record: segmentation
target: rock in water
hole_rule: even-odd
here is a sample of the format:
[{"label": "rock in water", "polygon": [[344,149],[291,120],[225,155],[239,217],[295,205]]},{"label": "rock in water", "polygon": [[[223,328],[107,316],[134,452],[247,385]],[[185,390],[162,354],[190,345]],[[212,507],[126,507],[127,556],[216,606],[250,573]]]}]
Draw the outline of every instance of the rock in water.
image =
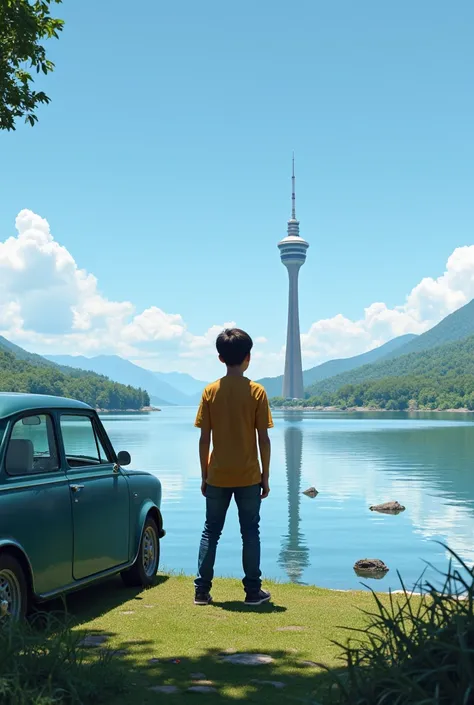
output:
[{"label": "rock in water", "polygon": [[383,578],[389,569],[382,560],[376,559],[366,559],[357,560],[354,566],[354,570],[359,577],[371,577],[377,579]]},{"label": "rock in water", "polygon": [[317,496],[318,492],[315,487],[310,487],[303,492],[303,494],[311,498],[315,498]]},{"label": "rock in water", "polygon": [[378,505],[374,505],[369,507],[370,510],[388,514],[398,514],[401,512],[405,511],[405,506],[401,505],[398,501],[392,501],[384,503]]}]

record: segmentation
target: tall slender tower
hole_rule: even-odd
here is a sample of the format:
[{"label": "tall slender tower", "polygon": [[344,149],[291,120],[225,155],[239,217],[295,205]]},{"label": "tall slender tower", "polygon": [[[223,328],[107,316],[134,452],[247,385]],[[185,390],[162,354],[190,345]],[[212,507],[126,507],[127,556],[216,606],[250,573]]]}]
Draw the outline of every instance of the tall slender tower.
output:
[{"label": "tall slender tower", "polygon": [[298,281],[299,271],[306,259],[306,252],[309,244],[299,236],[299,222],[296,218],[295,201],[295,182],[294,159],[293,154],[292,169],[292,209],[291,218],[288,222],[287,236],[277,244],[280,251],[281,260],[288,270],[289,283],[288,318],[285,365],[283,387],[283,398],[303,398],[304,394],[301,349],[299,320]]}]

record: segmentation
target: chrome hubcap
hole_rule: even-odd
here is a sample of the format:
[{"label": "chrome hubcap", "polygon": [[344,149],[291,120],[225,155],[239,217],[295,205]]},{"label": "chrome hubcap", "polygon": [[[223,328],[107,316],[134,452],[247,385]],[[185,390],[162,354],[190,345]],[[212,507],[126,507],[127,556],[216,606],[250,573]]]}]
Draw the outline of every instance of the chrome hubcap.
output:
[{"label": "chrome hubcap", "polygon": [[10,616],[15,619],[17,619],[21,612],[21,591],[19,583],[14,573],[8,569],[0,570],[0,617]]},{"label": "chrome hubcap", "polygon": [[155,530],[150,526],[145,529],[143,539],[142,558],[144,571],[147,577],[152,577],[157,573],[158,550],[158,539]]}]

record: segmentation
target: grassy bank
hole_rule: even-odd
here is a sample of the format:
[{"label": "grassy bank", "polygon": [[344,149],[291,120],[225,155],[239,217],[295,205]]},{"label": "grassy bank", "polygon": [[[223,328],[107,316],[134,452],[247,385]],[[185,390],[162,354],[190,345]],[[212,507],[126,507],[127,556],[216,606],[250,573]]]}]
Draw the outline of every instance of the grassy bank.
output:
[{"label": "grassy bank", "polygon": [[[214,687],[218,692],[196,695],[203,702],[232,702],[243,700],[252,703],[288,703],[300,698],[306,700],[326,682],[323,670],[314,664],[321,662],[336,667],[340,650],[330,643],[331,639],[347,637],[337,629],[340,625],[357,628],[364,626],[364,617],[358,609],[371,610],[374,600],[368,592],[339,592],[310,587],[270,583],[274,603],[250,609],[242,604],[242,589],[239,582],[232,580],[216,580],[213,605],[202,608],[192,605],[193,592],[192,579],[184,577],[170,577],[162,575],[156,587],[141,593],[123,587],[118,579],[68,597],[68,608],[76,622],[75,630],[97,636],[97,643],[106,638],[101,645],[91,649],[91,654],[106,647],[117,651],[112,659],[121,666],[129,690],[112,698],[114,705],[150,705],[171,698],[174,704],[187,703],[192,695],[186,689],[194,685]],[[274,659],[268,665],[242,666],[223,662],[221,655],[233,652],[262,653]],[[178,691],[167,696],[149,689],[172,685]]]},{"label": "grassy bank", "polygon": [[[68,597],[66,616],[63,602],[56,605],[60,616],[55,620],[53,604],[48,615],[39,614],[30,626],[0,620],[0,705],[150,705],[166,701],[187,704],[194,698],[206,703],[305,703],[309,705],[370,705],[386,703],[401,705],[472,705],[474,690],[474,569],[452,554],[454,563],[445,577],[444,587],[430,588],[423,598],[405,594],[371,594],[367,592],[341,592],[284,584],[271,584],[273,603],[250,609],[242,603],[242,587],[236,580],[217,580],[214,605],[201,608],[193,606],[192,579],[160,575],[154,588],[141,592],[124,588],[118,579]],[[256,664],[230,662],[243,656],[260,661]],[[45,628],[36,626],[44,620]]]}]

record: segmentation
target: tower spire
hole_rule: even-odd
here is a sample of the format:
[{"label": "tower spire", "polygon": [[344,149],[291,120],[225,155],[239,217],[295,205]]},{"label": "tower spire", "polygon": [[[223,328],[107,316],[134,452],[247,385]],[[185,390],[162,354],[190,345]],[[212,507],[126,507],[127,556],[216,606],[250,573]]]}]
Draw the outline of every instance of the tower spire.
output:
[{"label": "tower spire", "polygon": [[291,218],[292,220],[296,220],[295,198],[295,161],[294,152],[293,150],[292,161],[292,211]]},{"label": "tower spire", "polygon": [[296,199],[295,192],[295,162],[294,153],[293,151],[292,162],[292,206],[291,217],[288,222],[288,226],[287,230],[288,236],[299,236],[299,223],[296,217],[296,207],[295,203]]}]

